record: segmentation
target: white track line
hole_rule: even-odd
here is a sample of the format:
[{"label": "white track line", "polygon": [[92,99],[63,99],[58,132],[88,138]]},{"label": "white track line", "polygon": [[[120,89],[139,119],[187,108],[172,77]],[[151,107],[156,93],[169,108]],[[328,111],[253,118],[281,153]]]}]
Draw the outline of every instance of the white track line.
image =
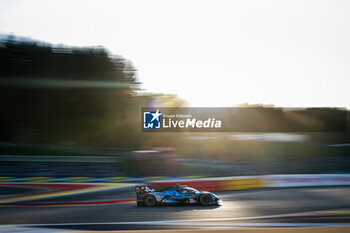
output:
[{"label": "white track line", "polygon": [[317,214],[320,213],[328,212],[343,211],[341,210],[324,210],[322,211],[316,211],[300,212],[283,214],[269,215],[262,216],[244,217],[223,218],[206,219],[190,220],[178,220],[181,221],[187,221],[191,222],[194,221],[199,222],[218,221],[228,221],[247,220],[254,220],[265,219],[278,218],[297,217],[307,215]]},{"label": "white track line", "polygon": [[218,226],[241,227],[314,227],[319,226],[317,227],[328,226],[350,226],[350,223],[247,223],[243,222],[229,223],[210,223],[196,222],[174,221],[147,221],[145,222],[99,222],[91,223],[93,222],[83,223],[60,223],[38,224],[17,224],[9,225],[11,224],[1,225],[0,229],[8,227],[38,227],[57,226],[55,227],[64,226],[77,226],[98,225],[147,225],[170,226]]},{"label": "white track line", "polygon": [[[0,226],[15,226],[19,227],[42,226],[65,226],[88,225],[172,225],[205,226],[296,226],[315,226],[346,225],[350,225],[350,223],[247,223],[243,222],[229,223],[220,223],[217,221],[228,221],[247,220],[251,220],[268,219],[277,218],[296,217],[306,215],[321,213],[326,211],[310,211],[308,212],[299,212],[293,213],[272,215],[260,216],[247,217],[225,218],[204,219],[188,220],[178,220],[156,221],[147,221],[125,222],[104,222],[66,223],[55,223],[33,224],[4,224]],[[338,211],[342,211],[340,210],[326,210],[327,212]]]}]

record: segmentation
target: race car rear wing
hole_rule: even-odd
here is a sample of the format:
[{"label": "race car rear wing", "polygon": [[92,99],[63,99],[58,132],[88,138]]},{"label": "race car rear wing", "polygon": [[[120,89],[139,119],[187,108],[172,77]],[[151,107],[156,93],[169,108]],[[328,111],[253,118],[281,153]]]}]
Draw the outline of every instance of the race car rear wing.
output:
[{"label": "race car rear wing", "polygon": [[145,186],[146,185],[142,186],[136,186],[135,188],[135,192],[138,193],[143,194],[141,193],[146,193],[155,192],[155,189],[151,187]]}]

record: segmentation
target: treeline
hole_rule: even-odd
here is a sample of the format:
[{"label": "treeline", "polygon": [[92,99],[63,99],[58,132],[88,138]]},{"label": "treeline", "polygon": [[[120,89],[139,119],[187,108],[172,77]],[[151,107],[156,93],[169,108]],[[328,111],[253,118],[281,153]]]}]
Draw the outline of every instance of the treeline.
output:
[{"label": "treeline", "polygon": [[[135,70],[130,62],[119,56],[113,56],[105,49],[101,47],[89,47],[85,48],[62,46],[56,46],[38,41],[20,38],[4,37],[0,43],[0,141],[29,142],[79,142],[89,143],[110,142],[115,141],[115,144],[127,135],[128,130],[124,123],[127,117],[126,112],[132,98],[134,90],[138,86]],[[118,131],[106,133],[110,128]]]},{"label": "treeline", "polygon": [[[59,143],[95,146],[110,146],[124,150],[147,149],[154,147],[180,147],[184,145],[183,140],[187,140],[184,133],[141,133],[141,108],[150,106],[161,107],[182,107],[186,106],[185,102],[175,96],[160,94],[139,95],[135,92],[140,88],[136,76],[136,70],[130,62],[120,56],[114,56],[102,47],[82,47],[58,46],[29,39],[6,36],[1,36],[0,44],[0,142],[39,143]],[[268,107],[246,106],[252,108],[246,111],[241,111],[239,115],[222,114],[226,117],[230,117],[236,122],[240,122],[239,128],[233,128],[232,131],[246,131],[250,128],[260,132],[268,130],[275,131],[300,131],[308,127],[312,129],[333,129],[341,131],[344,121],[335,122],[329,120],[345,113],[334,109],[325,109],[290,110],[286,112],[281,109]],[[334,122],[330,125],[323,125],[322,122]]]}]

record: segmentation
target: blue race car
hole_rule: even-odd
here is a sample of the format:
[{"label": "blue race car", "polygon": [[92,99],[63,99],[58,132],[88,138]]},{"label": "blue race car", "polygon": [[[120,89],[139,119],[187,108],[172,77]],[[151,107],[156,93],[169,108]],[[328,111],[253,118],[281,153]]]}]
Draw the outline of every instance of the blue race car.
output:
[{"label": "blue race car", "polygon": [[222,201],[214,194],[209,192],[196,190],[196,189],[185,186],[175,185],[177,186],[136,186],[135,188],[137,199],[137,206],[153,207],[159,204],[199,204],[204,206],[215,205],[221,205]]}]

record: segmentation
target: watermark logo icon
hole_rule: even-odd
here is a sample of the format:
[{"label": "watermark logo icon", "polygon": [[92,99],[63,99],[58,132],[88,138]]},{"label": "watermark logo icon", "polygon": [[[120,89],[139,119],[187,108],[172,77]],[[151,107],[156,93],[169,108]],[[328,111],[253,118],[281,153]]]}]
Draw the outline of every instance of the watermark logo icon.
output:
[{"label": "watermark logo icon", "polygon": [[146,129],[160,129],[161,127],[161,111],[160,113],[158,108],[157,111],[144,111],[143,114],[143,128]]}]

